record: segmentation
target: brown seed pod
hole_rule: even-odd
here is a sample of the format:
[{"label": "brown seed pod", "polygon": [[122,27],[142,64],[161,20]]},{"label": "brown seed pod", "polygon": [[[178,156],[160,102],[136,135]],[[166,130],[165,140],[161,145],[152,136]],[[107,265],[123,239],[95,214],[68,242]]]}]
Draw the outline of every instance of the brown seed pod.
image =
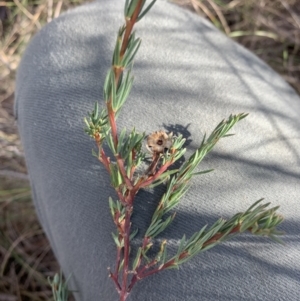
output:
[{"label": "brown seed pod", "polygon": [[172,139],[173,133],[168,134],[164,131],[155,131],[147,137],[147,141],[146,146],[149,151],[153,153],[162,153],[167,150],[172,146]]}]

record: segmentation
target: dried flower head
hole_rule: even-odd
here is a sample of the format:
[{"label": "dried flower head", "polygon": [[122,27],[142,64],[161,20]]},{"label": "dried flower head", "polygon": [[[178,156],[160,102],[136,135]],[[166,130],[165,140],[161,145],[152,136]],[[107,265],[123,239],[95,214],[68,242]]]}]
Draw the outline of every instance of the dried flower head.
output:
[{"label": "dried flower head", "polygon": [[146,145],[148,150],[153,153],[162,153],[167,150],[172,146],[172,138],[173,134],[172,132],[168,134],[164,131],[156,131],[149,135],[147,139],[147,143]]}]

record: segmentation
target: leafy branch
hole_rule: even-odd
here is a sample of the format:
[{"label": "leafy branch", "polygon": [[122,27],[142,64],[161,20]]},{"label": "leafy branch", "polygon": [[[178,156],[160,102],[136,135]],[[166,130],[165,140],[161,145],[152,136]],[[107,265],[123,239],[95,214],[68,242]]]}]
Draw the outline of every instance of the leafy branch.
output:
[{"label": "leafy branch", "polygon": [[[208,137],[204,136],[201,144],[191,157],[178,169],[169,168],[183,156],[186,150],[184,146],[185,140],[182,135],[175,136],[171,133],[160,131],[155,132],[148,136],[146,145],[151,154],[149,167],[142,172],[137,173],[137,168],[146,161],[147,155],[143,150],[142,145],[146,137],[145,133],[138,133],[134,128],[128,133],[125,128],[118,134],[116,119],[129,95],[133,84],[132,68],[133,62],[141,44],[141,40],[135,36],[134,25],[143,18],[155,3],[155,0],[145,7],[146,0],[126,0],[124,10],[125,23],[119,29],[113,54],[111,67],[107,74],[104,85],[103,96],[106,105],[101,110],[96,102],[94,109],[85,120],[86,126],[85,132],[94,139],[98,150],[92,153],[103,164],[110,176],[111,184],[115,189],[118,199],[109,198],[109,206],[113,221],[116,227],[116,233],[112,234],[117,249],[116,256],[116,263],[114,271],[110,270],[109,275],[113,281],[121,301],[125,301],[135,284],[146,277],[167,269],[175,268],[193,257],[238,234],[247,231],[256,235],[267,236],[275,240],[280,241],[277,236],[283,234],[275,229],[284,220],[277,212],[278,206],[267,210],[268,204],[261,204],[262,199],[253,204],[247,211],[236,214],[229,220],[220,219],[209,228],[205,226],[189,238],[183,237],[180,242],[176,254],[169,256],[167,252],[167,239],[163,240],[156,255],[152,258],[147,254],[154,244],[154,239],[170,225],[175,217],[175,213],[171,213],[190,187],[190,181],[194,176],[204,174],[212,170],[196,171],[197,167],[221,138],[231,136],[229,132],[235,124],[245,118],[247,114],[230,115],[227,119],[220,122]],[[167,188],[157,207],[140,246],[135,254],[133,262],[130,262],[131,242],[138,230],[131,231],[131,217],[133,210],[135,196],[140,189],[163,184]],[[106,151],[107,146],[113,155],[112,159],[108,156]]]},{"label": "leafy branch", "polygon": [[49,276],[48,279],[48,281],[52,289],[52,293],[54,301],[66,301],[68,300],[69,292],[67,285],[69,279],[63,282],[62,273],[59,274],[55,274],[55,275],[52,280]]}]

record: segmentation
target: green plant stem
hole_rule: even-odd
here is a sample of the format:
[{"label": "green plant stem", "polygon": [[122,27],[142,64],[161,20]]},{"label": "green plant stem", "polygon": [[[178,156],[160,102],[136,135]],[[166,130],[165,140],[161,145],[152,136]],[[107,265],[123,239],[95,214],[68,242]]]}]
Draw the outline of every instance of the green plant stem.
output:
[{"label": "green plant stem", "polygon": [[114,143],[115,148],[116,148],[118,144],[117,127],[116,122],[115,113],[112,107],[112,101],[111,97],[108,103],[107,101],[107,106],[109,122],[111,127],[111,131]]},{"label": "green plant stem", "polygon": [[126,28],[125,30],[123,42],[120,53],[121,59],[125,53],[130,35],[132,31],[133,27],[137,20],[139,13],[140,12],[143,0],[139,0],[139,1],[133,14],[131,18],[130,19],[126,19]]},{"label": "green plant stem", "polygon": [[[128,288],[129,292],[137,282],[142,279],[152,275],[176,265],[178,260],[181,260],[190,256],[188,252],[187,251],[183,251],[179,256],[178,258],[173,258],[162,265],[154,269],[150,269],[156,264],[157,264],[157,260],[155,259],[138,270],[139,269],[136,269],[136,273],[132,278],[131,282]],[[203,244],[202,248],[204,248],[212,244],[214,244],[221,240],[224,236],[235,234],[235,233],[240,232],[240,225],[238,225],[232,229],[229,234],[221,233],[217,233],[211,238],[206,242]],[[248,231],[251,231],[252,228],[249,228]]]},{"label": "green plant stem", "polygon": [[[123,38],[120,54],[120,60],[122,59],[126,51],[128,45],[128,41],[138,17],[142,4],[143,0],[139,0],[139,1],[135,9],[131,18],[130,19],[126,19],[126,27],[125,32]],[[112,107],[112,98],[109,98],[111,99],[107,102],[107,106],[109,121],[111,126],[111,130],[114,143],[115,147],[116,148],[118,144],[117,127],[116,122],[115,113]],[[123,72],[123,68],[118,66],[112,66],[113,70],[115,74],[115,84],[117,85],[119,81],[120,76]]]},{"label": "green plant stem", "polygon": [[[187,257],[189,257],[189,252],[185,251],[180,254],[178,260],[177,258],[173,258],[157,268],[148,271],[151,267],[157,263],[155,259],[150,264],[146,265],[132,278],[132,282],[129,287],[133,287],[133,286],[137,281],[154,274],[166,269],[167,269],[175,265],[177,265],[176,261],[181,260]],[[213,237],[203,244],[202,248],[204,248],[221,240],[226,234],[222,233],[216,233]],[[240,231],[240,225],[238,225],[230,231],[230,233],[226,235],[231,235]],[[247,230],[251,231],[251,227]]]}]

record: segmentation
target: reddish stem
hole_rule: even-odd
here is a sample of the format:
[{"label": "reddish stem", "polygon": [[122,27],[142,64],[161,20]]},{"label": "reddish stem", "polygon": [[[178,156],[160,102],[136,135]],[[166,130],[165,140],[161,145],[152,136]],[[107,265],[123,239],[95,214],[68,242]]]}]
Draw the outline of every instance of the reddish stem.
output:
[{"label": "reddish stem", "polygon": [[[128,45],[128,41],[132,31],[134,24],[135,24],[141,9],[142,4],[143,0],[140,0],[137,5],[135,10],[131,18],[132,19],[126,20],[126,27],[122,43],[120,54],[120,55],[121,60],[126,51]],[[117,130],[116,122],[115,117],[115,113],[112,107],[112,100],[111,97],[107,104],[108,113],[111,127],[112,135],[115,147],[116,148],[118,143]],[[123,67],[117,68],[116,69],[114,65],[113,68],[115,75],[115,84],[117,85],[121,74],[123,71]]]},{"label": "reddish stem", "polygon": [[[134,172],[136,168],[135,164],[134,166],[133,164],[130,171],[130,179],[132,179],[134,174]],[[132,156],[131,159],[131,160],[133,163],[136,157],[136,151],[133,149],[130,155]]]},{"label": "reddish stem", "polygon": [[118,282],[118,277],[120,264],[121,260],[121,248],[119,247],[117,247],[117,258],[116,267],[115,271],[114,276]]},{"label": "reddish stem", "polygon": [[121,58],[122,58],[126,51],[127,46],[129,38],[133,28],[134,24],[135,24],[141,9],[142,4],[143,0],[140,0],[137,5],[135,11],[134,11],[132,16],[131,19],[127,19],[126,22],[126,27],[125,31],[122,45],[120,53]]},{"label": "reddish stem", "polygon": [[160,153],[155,152],[153,156],[152,162],[150,166],[148,168],[145,173],[146,175],[150,174],[148,175],[154,175],[155,173],[156,168],[158,163],[161,156]]},{"label": "reddish stem", "polygon": [[110,162],[110,158],[106,156],[105,152],[104,151],[102,147],[100,153],[102,154],[100,155],[99,160],[105,167],[110,174],[110,168],[109,166]]},{"label": "reddish stem", "polygon": [[126,206],[127,205],[126,200],[126,199],[120,190],[118,186],[116,189],[115,189],[121,202],[123,206]]},{"label": "reddish stem", "polygon": [[113,111],[112,104],[112,100],[110,97],[110,99],[107,103],[107,107],[109,120],[111,128],[112,135],[114,143],[115,150],[117,147],[118,143],[117,128],[115,116],[115,112]]},{"label": "reddish stem", "polygon": [[136,187],[138,184],[138,191],[141,188],[146,187],[150,185],[156,180],[160,177],[160,175],[166,171],[173,163],[172,159],[171,161],[166,162],[163,166],[161,166],[157,172],[152,176],[149,176],[146,180],[142,182],[137,184]]},{"label": "reddish stem", "polygon": [[122,290],[117,278],[116,278],[114,274],[110,273],[109,276],[114,282],[117,290],[120,295],[121,291]]},{"label": "reddish stem", "polygon": [[[145,250],[148,244],[150,243],[151,239],[150,237],[144,237],[142,247],[142,251],[136,267],[134,273],[135,271],[135,274],[132,278],[129,286],[128,287],[127,291],[130,292],[137,281],[141,279],[140,278],[139,279],[138,274],[140,271],[138,273],[138,270],[141,264],[143,256],[142,254]],[[140,270],[142,270],[146,267],[144,267]]]},{"label": "reddish stem", "polygon": [[[124,261],[122,282],[121,287],[118,280],[118,276],[121,259],[121,248],[118,248],[117,255],[117,262],[115,274],[110,273],[110,276],[114,281],[120,296],[120,301],[125,301],[129,293],[127,289],[128,276],[129,272],[129,261],[130,239],[130,231],[131,225],[130,220],[132,212],[132,206],[134,197],[138,189],[134,190],[133,184],[131,180],[135,169],[134,167],[131,168],[130,173],[130,178],[128,178],[124,165],[124,159],[118,154],[116,158],[118,166],[126,186],[129,191],[128,195],[124,197],[119,188],[116,189],[119,197],[122,203],[126,208],[124,230],[122,236],[124,243],[123,251],[124,250],[123,257]],[[139,0],[131,18],[126,20],[126,27],[122,43],[120,54],[121,60],[127,50],[128,43],[133,27],[136,22],[142,6],[143,0]],[[107,103],[107,109],[112,136],[115,148],[117,148],[118,144],[117,126],[116,124],[115,113],[112,107],[112,101],[111,97]],[[123,71],[122,67],[113,66],[113,70],[115,74],[115,84],[117,85],[120,77]],[[110,160],[106,156],[103,150],[101,150],[101,157],[100,161],[104,164],[110,174],[110,167],[109,169]],[[132,157],[135,158],[135,153],[132,153]]]},{"label": "reddish stem", "polygon": [[[211,244],[216,242],[224,236],[224,234],[220,233],[216,233],[214,236],[205,243],[204,242],[203,247],[205,247]],[[239,232],[240,228],[240,225],[238,225],[232,229],[229,234],[233,234],[234,233]]]},{"label": "reddish stem", "polygon": [[[134,282],[131,286],[131,287],[139,280],[159,272],[160,271],[164,270],[173,265],[177,263],[175,257],[159,267],[146,272],[143,271],[150,269],[149,268],[154,265],[152,264],[154,261],[147,266],[146,264],[135,276],[133,280],[132,278],[132,282]],[[220,233],[216,233],[213,237],[203,244],[203,248],[220,240],[225,234]],[[189,256],[189,254],[186,250],[179,255],[179,260],[183,259]],[[229,234],[233,234],[240,231],[240,225],[237,225],[236,227],[231,230]]]},{"label": "reddish stem", "polygon": [[128,295],[127,288],[127,282],[129,270],[129,259],[130,239],[130,230],[131,226],[130,219],[132,212],[132,206],[126,208],[125,219],[125,232],[123,237],[124,241],[124,262],[123,271],[122,288],[120,297],[120,301],[125,301]]},{"label": "reddish stem", "polygon": [[124,161],[120,155],[118,155],[120,154],[116,155],[116,159],[118,166],[123,178],[128,189],[131,190],[133,189],[133,184],[130,179],[129,179],[125,170],[124,163]]}]

